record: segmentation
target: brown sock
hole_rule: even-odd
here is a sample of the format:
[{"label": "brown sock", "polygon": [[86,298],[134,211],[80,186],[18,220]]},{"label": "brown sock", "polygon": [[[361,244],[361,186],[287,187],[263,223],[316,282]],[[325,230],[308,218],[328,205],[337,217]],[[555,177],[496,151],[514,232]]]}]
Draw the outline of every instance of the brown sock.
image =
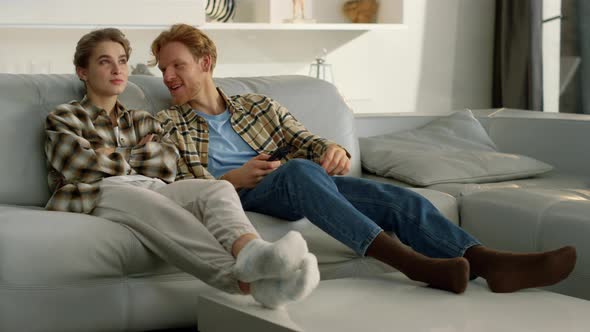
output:
[{"label": "brown sock", "polygon": [[576,262],[576,251],[574,247],[568,246],[552,251],[537,253],[530,253],[524,254],[498,251],[489,249],[482,246],[474,246],[467,250],[464,257],[469,261],[472,272],[486,280],[490,289],[494,292],[501,293],[514,292],[524,288],[541,287],[552,285],[566,278],[572,271]]},{"label": "brown sock", "polygon": [[397,269],[411,279],[417,281],[426,283],[431,287],[453,292],[459,294],[464,292],[467,286],[469,279],[469,262],[463,257],[444,259],[430,258],[416,252],[411,248],[403,244],[398,238],[389,236],[382,231],[371,244],[367,250],[366,255],[377,259]]}]

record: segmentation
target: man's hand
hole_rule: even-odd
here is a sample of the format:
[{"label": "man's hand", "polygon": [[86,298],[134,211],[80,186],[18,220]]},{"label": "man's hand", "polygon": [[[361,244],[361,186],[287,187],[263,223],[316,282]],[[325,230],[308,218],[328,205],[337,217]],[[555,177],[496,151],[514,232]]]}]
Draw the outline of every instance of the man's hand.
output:
[{"label": "man's hand", "polygon": [[228,172],[221,178],[232,183],[236,189],[247,188],[254,188],[265,176],[273,171],[281,165],[280,161],[266,161],[270,156],[266,154],[260,154],[247,162],[241,167]]},{"label": "man's hand", "polygon": [[330,175],[344,175],[350,171],[351,162],[347,155],[345,150],[340,147],[336,145],[330,145],[326,150],[323,156],[321,161],[321,165],[326,171]]}]

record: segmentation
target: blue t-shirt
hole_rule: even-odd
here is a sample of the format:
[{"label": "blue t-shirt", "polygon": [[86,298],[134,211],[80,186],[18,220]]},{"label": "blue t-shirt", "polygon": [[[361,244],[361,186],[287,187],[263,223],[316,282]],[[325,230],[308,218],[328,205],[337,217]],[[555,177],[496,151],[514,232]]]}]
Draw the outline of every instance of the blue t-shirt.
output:
[{"label": "blue t-shirt", "polygon": [[208,164],[207,168],[210,173],[217,178],[231,170],[238,168],[254,157],[259,154],[247,144],[235,131],[232,127],[230,121],[230,113],[226,108],[225,112],[218,115],[211,115],[198,111],[196,112],[203,117],[207,122],[209,129]]}]

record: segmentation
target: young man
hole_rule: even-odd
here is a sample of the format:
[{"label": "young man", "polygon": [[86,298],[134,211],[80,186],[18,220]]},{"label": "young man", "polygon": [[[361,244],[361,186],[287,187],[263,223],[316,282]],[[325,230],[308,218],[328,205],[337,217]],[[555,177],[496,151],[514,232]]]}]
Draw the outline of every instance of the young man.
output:
[{"label": "young man", "polygon": [[[567,277],[574,267],[576,259],[575,248],[567,246],[551,252],[523,254],[496,251],[485,247],[464,231],[450,222],[423,197],[406,189],[362,179],[336,176],[346,174],[350,168],[349,153],[337,144],[312,134],[283,107],[268,97],[253,94],[229,96],[215,86],[212,75],[217,55],[214,43],[199,30],[188,25],[178,24],[163,32],[152,42],[152,51],[175,105],[157,115],[164,128],[179,149],[181,156],[176,180],[189,178],[222,179],[231,182],[239,193],[244,209],[291,220],[307,217],[314,224],[355,251],[358,255],[373,257],[401,271],[411,279],[424,282],[433,287],[457,293],[463,293],[471,276],[482,276],[493,292],[511,292],[525,288],[551,285]],[[287,144],[292,151],[283,165],[278,161],[268,161],[269,153]],[[392,231],[397,235],[391,238],[383,231]]]}]

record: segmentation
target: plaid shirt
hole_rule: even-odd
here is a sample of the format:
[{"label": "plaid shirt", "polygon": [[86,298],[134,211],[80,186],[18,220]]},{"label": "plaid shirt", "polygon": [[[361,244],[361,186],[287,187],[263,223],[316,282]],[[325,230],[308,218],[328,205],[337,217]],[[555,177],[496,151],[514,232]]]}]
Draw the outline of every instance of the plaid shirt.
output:
[{"label": "plaid shirt", "polygon": [[[53,194],[45,207],[50,210],[89,213],[94,209],[99,192],[98,182],[105,177],[138,173],[151,177],[159,178],[167,182],[174,181],[177,167],[178,153],[172,142],[165,137],[158,121],[148,112],[136,110],[126,110],[118,101],[116,107],[118,111],[117,121],[119,130],[119,144],[109,116],[104,110],[92,105],[85,96],[81,102],[74,101],[59,106],[47,116],[45,150],[49,169],[48,182]],[[143,145],[137,143],[150,132],[156,134],[157,138],[153,141]],[[108,155],[95,152],[97,148],[116,148],[115,152]]]},{"label": "plaid shirt", "polygon": [[[231,115],[230,122],[233,129],[243,138],[245,142],[257,152],[269,154],[279,147],[287,144],[291,146],[291,152],[283,161],[294,158],[304,158],[320,163],[321,158],[329,145],[336,144],[328,140],[312,134],[289,113],[287,109],[268,97],[255,94],[239,95],[228,97],[218,88],[219,93],[225,101]],[[162,124],[164,130],[176,144],[181,157],[178,163],[179,168],[176,175],[177,180],[189,178],[200,178],[213,179],[214,177],[207,171],[208,159],[209,130],[206,120],[193,110],[189,104],[172,106],[170,109],[161,111],[156,115]]]}]

